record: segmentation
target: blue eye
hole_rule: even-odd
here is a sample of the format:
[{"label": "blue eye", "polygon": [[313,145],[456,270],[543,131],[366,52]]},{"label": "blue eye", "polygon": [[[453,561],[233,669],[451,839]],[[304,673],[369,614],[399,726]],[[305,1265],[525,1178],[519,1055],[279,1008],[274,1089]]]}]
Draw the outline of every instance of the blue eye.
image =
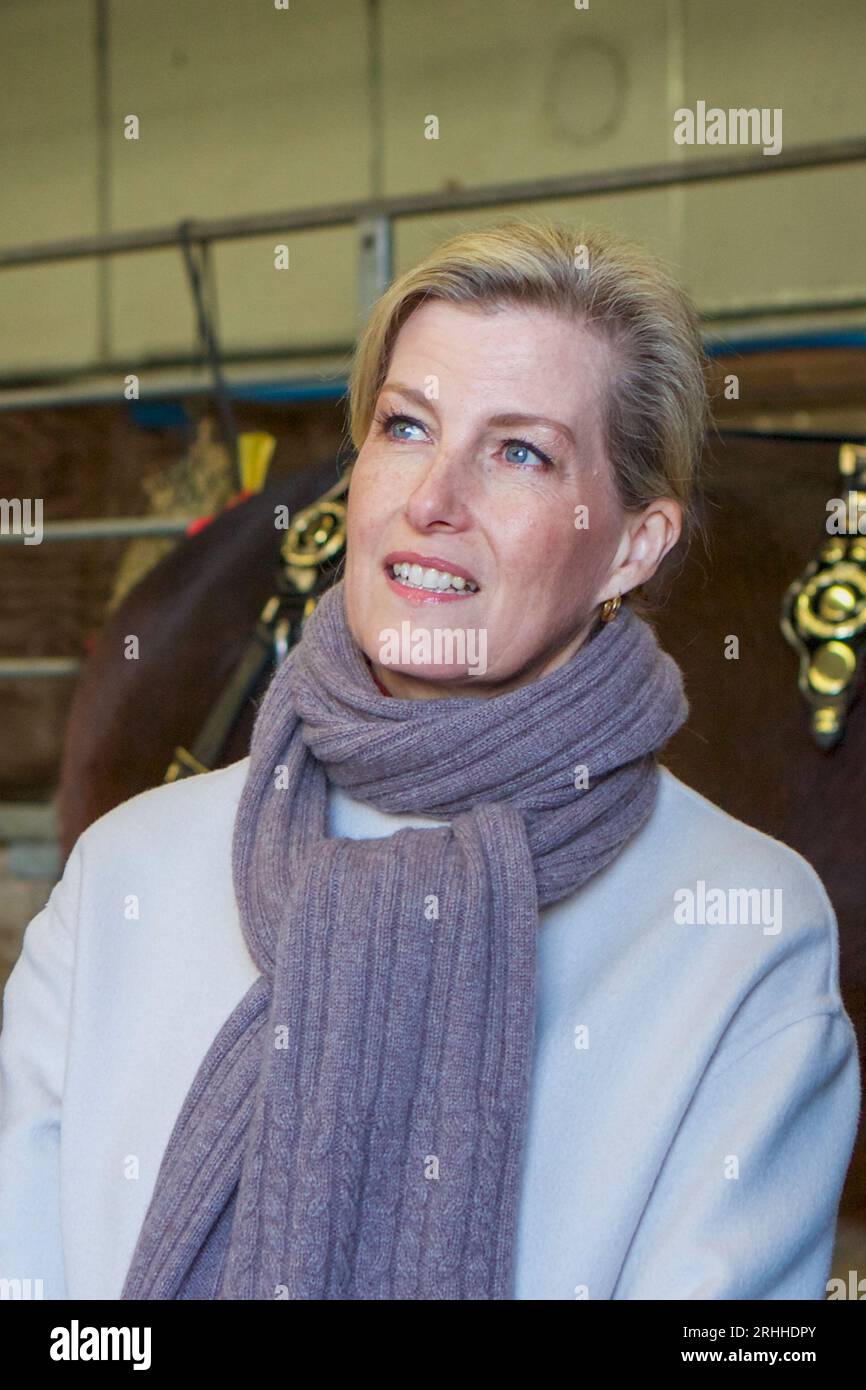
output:
[{"label": "blue eye", "polygon": [[[534,455],[537,460],[534,464],[524,459],[520,460],[506,459],[512,466],[540,471],[555,467],[554,461],[542,450],[522,439],[508,439],[501,441],[505,449],[515,448],[527,455]],[[425,426],[420,422],[403,414],[393,413],[376,414],[374,418],[382,433],[391,439],[415,442],[405,435],[397,435],[392,432],[395,425],[407,426],[411,429],[425,430]]]},{"label": "blue eye", "polygon": [[[541,468],[552,466],[552,461],[549,457],[536,447],[529,444],[528,442],[517,439],[503,441],[506,449],[515,448],[522,451],[525,454],[533,454],[539,459]],[[521,460],[510,460],[518,466],[523,467],[532,466]]]},{"label": "blue eye", "polygon": [[406,436],[396,436],[391,433],[391,427],[396,423],[408,425],[411,428],[415,428],[424,429],[421,424],[407,416],[393,413],[382,416],[377,415],[376,419],[380,426],[383,433],[388,434],[393,438],[406,438]]}]

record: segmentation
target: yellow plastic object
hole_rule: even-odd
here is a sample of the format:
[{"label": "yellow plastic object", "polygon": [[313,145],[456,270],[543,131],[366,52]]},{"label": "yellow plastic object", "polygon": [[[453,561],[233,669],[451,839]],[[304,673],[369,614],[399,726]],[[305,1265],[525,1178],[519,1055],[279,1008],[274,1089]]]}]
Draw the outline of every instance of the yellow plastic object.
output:
[{"label": "yellow plastic object", "polygon": [[258,492],[262,490],[276,445],[276,437],[266,432],[246,432],[239,435],[240,474],[241,488],[245,491]]}]

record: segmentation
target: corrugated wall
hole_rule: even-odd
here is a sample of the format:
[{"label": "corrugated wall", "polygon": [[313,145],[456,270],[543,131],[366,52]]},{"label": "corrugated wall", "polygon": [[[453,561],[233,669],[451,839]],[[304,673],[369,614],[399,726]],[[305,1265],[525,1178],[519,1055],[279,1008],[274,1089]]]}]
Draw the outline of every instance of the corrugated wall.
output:
[{"label": "corrugated wall", "polygon": [[[0,246],[213,217],[305,207],[339,200],[461,187],[732,153],[728,146],[683,147],[674,142],[674,111],[681,106],[782,108],[784,147],[866,132],[866,87],[861,73],[866,17],[861,0],[833,0],[819,7],[797,0],[642,0],[577,8],[560,0],[441,0],[435,6],[415,0],[292,0],[287,11],[257,0],[7,0],[0,12],[4,96],[0,147]],[[862,224],[866,168],[851,167],[543,205],[545,212],[603,220],[645,241],[675,261],[705,311],[866,295]],[[187,353],[196,337],[180,253],[161,251],[0,272],[0,376]],[[350,229],[296,233],[289,238],[291,269],[275,271],[272,237],[220,244],[214,250],[225,351],[307,348],[352,341],[357,328],[355,237]],[[396,240],[398,269],[450,228],[496,215],[462,214],[401,223]],[[140,139],[124,139],[126,116],[139,117]],[[424,138],[429,116],[439,120],[438,140]]]}]

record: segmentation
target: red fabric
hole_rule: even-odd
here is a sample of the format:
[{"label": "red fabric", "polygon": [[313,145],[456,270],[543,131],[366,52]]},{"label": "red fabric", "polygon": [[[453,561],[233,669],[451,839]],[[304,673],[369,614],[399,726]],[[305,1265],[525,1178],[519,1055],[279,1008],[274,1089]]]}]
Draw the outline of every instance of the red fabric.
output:
[{"label": "red fabric", "polygon": [[390,697],[391,692],[386,689],[375,674],[371,665],[369,659],[365,658],[373,680],[382,694]]},{"label": "red fabric", "polygon": [[[189,524],[185,531],[187,537],[193,536],[203,529],[215,519],[219,513],[215,513],[198,518]],[[224,510],[232,508],[255,494],[253,489],[243,489],[228,500],[224,506]]]}]

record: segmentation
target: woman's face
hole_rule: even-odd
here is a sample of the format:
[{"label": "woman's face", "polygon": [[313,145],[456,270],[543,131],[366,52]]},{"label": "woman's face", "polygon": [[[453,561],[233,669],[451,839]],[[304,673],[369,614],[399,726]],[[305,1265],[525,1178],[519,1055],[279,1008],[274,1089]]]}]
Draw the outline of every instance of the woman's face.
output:
[{"label": "woman's face", "polygon": [[494,313],[430,299],[414,311],[400,330],[368,434],[354,465],[349,491],[345,591],[349,628],[384,687],[400,699],[501,694],[564,664],[590,632],[602,601],[646,581],[679,534],[680,514],[677,502],[655,502],[645,514],[624,513],[618,501],[602,435],[601,405],[612,364],[607,344],[553,311],[506,307]]}]

